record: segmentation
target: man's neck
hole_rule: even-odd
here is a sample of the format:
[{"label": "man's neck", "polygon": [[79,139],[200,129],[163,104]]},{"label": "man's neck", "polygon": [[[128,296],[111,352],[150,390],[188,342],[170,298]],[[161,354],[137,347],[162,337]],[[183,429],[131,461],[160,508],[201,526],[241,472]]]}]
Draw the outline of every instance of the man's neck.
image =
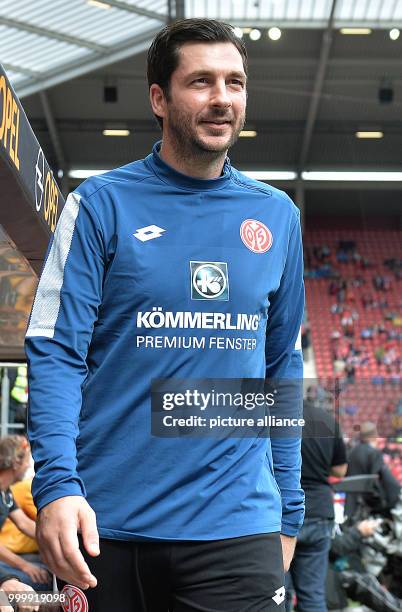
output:
[{"label": "man's neck", "polygon": [[163,140],[160,151],[161,158],[170,166],[177,171],[191,177],[203,179],[214,179],[221,176],[226,156],[226,152],[213,154],[206,151],[204,155],[195,153],[188,150],[180,151],[176,148],[168,141]]}]

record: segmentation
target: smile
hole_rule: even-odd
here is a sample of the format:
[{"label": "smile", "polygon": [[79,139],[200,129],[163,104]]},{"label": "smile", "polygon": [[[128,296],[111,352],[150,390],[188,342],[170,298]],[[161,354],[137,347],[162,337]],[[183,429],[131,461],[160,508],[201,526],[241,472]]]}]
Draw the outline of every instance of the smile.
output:
[{"label": "smile", "polygon": [[222,127],[226,126],[231,125],[231,122],[229,121],[222,122],[212,121],[203,121],[202,123],[216,127]]}]

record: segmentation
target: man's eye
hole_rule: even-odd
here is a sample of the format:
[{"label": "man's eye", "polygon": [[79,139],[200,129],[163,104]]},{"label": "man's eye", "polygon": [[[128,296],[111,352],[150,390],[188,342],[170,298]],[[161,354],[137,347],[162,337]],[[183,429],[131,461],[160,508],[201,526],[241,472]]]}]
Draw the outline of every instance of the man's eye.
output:
[{"label": "man's eye", "polygon": [[201,77],[197,79],[193,82],[198,83],[205,83],[207,82],[207,78],[203,77]]},{"label": "man's eye", "polygon": [[244,85],[242,81],[238,79],[232,79],[231,82],[232,83],[239,86],[243,87]]}]

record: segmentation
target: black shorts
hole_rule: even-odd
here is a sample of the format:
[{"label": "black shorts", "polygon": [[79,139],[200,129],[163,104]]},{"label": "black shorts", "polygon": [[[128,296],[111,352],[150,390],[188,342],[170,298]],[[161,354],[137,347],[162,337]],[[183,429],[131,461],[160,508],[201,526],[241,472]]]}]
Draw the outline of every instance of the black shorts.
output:
[{"label": "black shorts", "polygon": [[282,550],[279,533],[271,533],[213,541],[169,542],[133,542],[101,539],[99,557],[93,558],[84,553],[85,558],[98,583],[96,588],[85,591],[89,605],[89,612],[261,612],[270,611],[283,612],[285,596]]}]

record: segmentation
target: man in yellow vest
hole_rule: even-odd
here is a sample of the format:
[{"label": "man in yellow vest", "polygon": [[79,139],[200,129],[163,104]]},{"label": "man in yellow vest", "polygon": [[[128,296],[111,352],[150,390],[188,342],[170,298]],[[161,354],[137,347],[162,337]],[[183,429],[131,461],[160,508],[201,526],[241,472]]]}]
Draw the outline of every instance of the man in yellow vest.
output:
[{"label": "man in yellow vest", "polygon": [[20,365],[17,369],[17,375],[10,393],[10,422],[21,423],[25,426],[21,433],[26,433],[26,420],[28,396],[28,390],[27,367],[26,365]]},{"label": "man in yellow vest", "polygon": [[13,388],[10,395],[16,401],[21,404],[27,404],[28,398],[28,390],[27,369],[27,365],[22,365],[17,368],[17,376],[15,380]]}]

